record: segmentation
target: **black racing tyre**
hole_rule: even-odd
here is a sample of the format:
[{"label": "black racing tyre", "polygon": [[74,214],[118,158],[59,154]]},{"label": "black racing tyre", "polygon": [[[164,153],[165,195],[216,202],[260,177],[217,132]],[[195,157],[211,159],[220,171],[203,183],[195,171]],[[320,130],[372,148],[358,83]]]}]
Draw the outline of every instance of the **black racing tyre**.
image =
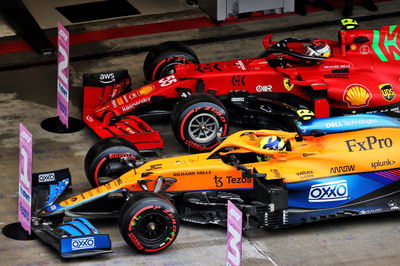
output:
[{"label": "black racing tyre", "polygon": [[199,60],[197,56],[193,50],[188,46],[182,43],[176,42],[165,42],[158,45],[151,49],[145,59],[143,67],[145,79],[146,81],[151,82],[172,74],[175,72],[175,65],[192,63],[199,64]]},{"label": "black racing tyre", "polygon": [[149,192],[145,193],[141,193],[137,196],[132,198],[125,203],[121,210],[119,218],[119,227],[121,235],[129,246],[142,253],[154,253],[162,251],[172,244],[178,235],[180,222],[178,214],[172,203],[165,197],[156,193]]},{"label": "black racing tyre", "polygon": [[128,158],[135,166],[137,162],[142,161],[142,158],[135,146],[132,143],[125,139],[116,137],[103,139],[91,147],[87,153],[85,158],[84,165],[86,176],[89,182],[93,187],[97,187],[119,177],[123,174],[132,169],[126,162],[123,162],[123,158]]},{"label": "black racing tyre", "polygon": [[185,98],[174,107],[171,118],[171,125],[175,136],[182,145],[188,148],[190,152],[204,152],[209,151],[216,147],[219,143],[218,138],[219,133],[221,137],[227,135],[229,131],[229,117],[227,111],[223,105],[215,96],[204,93],[197,93]]}]

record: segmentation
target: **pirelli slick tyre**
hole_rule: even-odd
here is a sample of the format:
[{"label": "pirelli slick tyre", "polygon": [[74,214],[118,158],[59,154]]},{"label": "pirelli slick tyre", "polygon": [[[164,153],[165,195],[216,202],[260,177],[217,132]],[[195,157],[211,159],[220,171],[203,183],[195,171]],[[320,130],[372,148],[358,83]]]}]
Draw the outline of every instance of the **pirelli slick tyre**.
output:
[{"label": "pirelli slick tyre", "polygon": [[216,147],[219,143],[219,138],[228,134],[229,130],[229,121],[228,112],[220,101],[213,95],[202,93],[193,94],[179,102],[172,113],[171,124],[174,134],[178,141],[184,146],[188,148],[190,152],[204,152],[209,151]]},{"label": "pirelli slick tyre", "polygon": [[[86,155],[84,162],[84,165],[86,176],[89,182],[94,188],[113,180],[132,169],[132,162],[142,161],[142,158],[133,144],[127,140],[122,138],[114,137],[103,139],[91,147]],[[131,162],[131,166],[128,165],[127,161]]]},{"label": "pirelli slick tyre", "polygon": [[169,200],[163,196],[159,194],[148,192],[135,197],[126,202],[121,210],[119,220],[119,227],[121,235],[129,246],[141,253],[154,253],[162,251],[171,245],[178,235],[180,222],[179,221],[179,217],[175,208]]},{"label": "pirelli slick tyre", "polygon": [[188,46],[182,43],[176,42],[171,41],[162,43],[154,47],[148,54],[144,62],[143,68],[144,72],[145,80],[149,82],[155,81],[172,74],[175,72],[175,66],[179,64],[183,64],[194,63],[198,64],[199,60],[197,56],[193,50]]}]

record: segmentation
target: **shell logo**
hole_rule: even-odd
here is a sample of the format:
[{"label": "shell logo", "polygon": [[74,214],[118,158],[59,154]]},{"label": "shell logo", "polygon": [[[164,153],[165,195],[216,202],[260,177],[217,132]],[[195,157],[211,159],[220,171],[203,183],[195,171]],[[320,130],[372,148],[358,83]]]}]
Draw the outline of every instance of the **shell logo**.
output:
[{"label": "shell logo", "polygon": [[154,91],[155,87],[152,85],[146,85],[148,86],[141,87],[138,91],[138,95],[143,96],[148,94]]},{"label": "shell logo", "polygon": [[344,93],[343,100],[343,101],[347,103],[349,107],[359,108],[368,106],[372,96],[371,92],[364,86],[360,84],[350,84],[346,89]]}]

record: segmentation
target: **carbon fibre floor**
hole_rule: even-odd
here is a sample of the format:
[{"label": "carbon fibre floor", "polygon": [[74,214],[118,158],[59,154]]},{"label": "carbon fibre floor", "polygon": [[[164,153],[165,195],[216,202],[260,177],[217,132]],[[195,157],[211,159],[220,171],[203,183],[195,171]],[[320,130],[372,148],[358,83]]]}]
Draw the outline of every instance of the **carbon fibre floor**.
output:
[{"label": "carbon fibre floor", "polygon": [[[33,134],[33,171],[37,172],[68,167],[72,172],[74,193],[82,192],[89,187],[84,175],[83,160],[87,150],[99,139],[87,128],[72,134],[58,134],[46,132],[40,128],[40,121],[55,115],[55,103],[56,67],[53,61],[48,63],[0,71],[0,141],[1,145],[0,162],[0,227],[16,221],[18,156],[18,123],[23,123]],[[243,265],[399,265],[400,213],[335,220],[275,231],[260,230],[247,232],[243,244]],[[93,258],[64,261],[48,247],[37,240],[27,241],[11,240],[0,234],[0,253],[2,265],[28,265],[73,263],[84,265],[122,264],[161,265],[224,265],[226,231],[222,228],[213,226],[200,226],[189,224],[183,224],[178,237],[173,246],[164,252],[153,256],[144,256],[131,251],[120,236],[115,220],[93,222],[101,231],[110,234],[113,244],[114,253]],[[219,27],[137,36],[73,46],[71,50],[72,56],[100,53],[108,51],[125,51],[138,46],[147,47],[166,40],[176,40],[205,39],[220,36],[227,36],[240,32],[271,29],[280,26],[290,27],[301,24],[332,20],[340,17],[340,10],[311,14],[307,17],[284,17],[263,21],[253,21]],[[144,51],[116,53],[112,56],[84,58],[72,62],[70,100],[71,116],[79,118],[81,115],[82,97],[82,73],[127,68],[133,77],[134,88],[143,84],[142,65],[146,52]],[[202,62],[236,59],[256,56],[262,50],[262,34],[255,34],[244,38],[233,38],[219,39],[214,42],[199,42],[192,45]],[[337,25],[330,25],[277,33],[273,39],[280,39],[288,37],[310,37],[335,38],[337,33]],[[161,133],[166,142],[166,146],[162,156],[166,157],[185,154],[185,150],[179,146],[173,136],[168,122],[153,122],[152,126]],[[2,63],[40,62],[40,58],[30,51],[2,57]],[[363,28],[379,28],[385,25],[399,24],[398,17],[386,17],[361,22]],[[399,1],[394,7],[381,2],[379,6],[381,12],[392,12],[400,10]],[[355,9],[355,16],[371,15],[364,10]]]}]

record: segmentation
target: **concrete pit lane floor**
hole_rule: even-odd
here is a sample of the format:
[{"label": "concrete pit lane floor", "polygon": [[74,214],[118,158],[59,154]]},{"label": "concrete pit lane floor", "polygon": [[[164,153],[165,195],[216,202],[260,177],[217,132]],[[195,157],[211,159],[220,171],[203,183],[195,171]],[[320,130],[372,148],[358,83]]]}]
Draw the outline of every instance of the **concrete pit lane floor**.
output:
[{"label": "concrete pit lane floor", "polygon": [[[0,228],[17,221],[18,125],[22,122],[33,134],[33,173],[69,167],[72,174],[73,193],[79,193],[90,188],[84,174],[83,165],[84,156],[90,147],[100,139],[86,127],[79,132],[68,134],[56,134],[45,131],[39,126],[42,120],[55,116],[56,76],[56,66],[53,62],[40,65],[0,71],[0,139],[1,145],[0,162]],[[400,215],[396,213],[333,220],[273,231],[260,229],[246,232],[243,239],[243,265],[399,265]],[[74,263],[84,265],[109,265],[113,264],[148,265],[225,265],[226,231],[223,227],[182,223],[178,237],[172,246],[161,253],[149,256],[136,253],[127,246],[119,233],[116,220],[93,221],[101,232],[111,234],[113,253],[95,257],[70,260],[63,260],[49,247],[38,240],[19,241],[0,236],[0,249],[1,265],[33,265]],[[82,92],[82,73],[121,69],[128,69],[133,79],[133,88],[143,85],[142,65],[146,52],[121,54],[98,59],[76,60],[71,62],[70,116],[81,118]],[[215,28],[185,31],[107,41],[78,47],[72,47],[71,54],[80,53],[142,45],[154,45],[162,41],[186,38],[202,38],[208,35],[223,34],[227,31],[242,32],[260,26],[261,21],[245,24],[236,24],[226,29]],[[221,40],[217,42],[192,45],[202,62],[206,62],[253,57],[262,51],[262,35],[245,38]],[[304,37],[337,38],[337,25],[332,25],[274,34],[274,40],[290,37]],[[167,157],[186,154],[184,149],[177,143],[170,129],[169,121],[149,123],[160,132],[166,143],[163,156]],[[321,16],[340,17],[340,10],[332,13],[312,14],[308,17],[288,17],[267,22],[290,26],[305,19],[321,21]],[[379,28],[385,25],[398,24],[398,16],[360,22],[363,28]],[[31,52],[14,55],[15,60],[5,63],[34,61],[40,57]],[[152,155],[149,160],[158,158]],[[354,10],[360,13],[366,11]]]}]

